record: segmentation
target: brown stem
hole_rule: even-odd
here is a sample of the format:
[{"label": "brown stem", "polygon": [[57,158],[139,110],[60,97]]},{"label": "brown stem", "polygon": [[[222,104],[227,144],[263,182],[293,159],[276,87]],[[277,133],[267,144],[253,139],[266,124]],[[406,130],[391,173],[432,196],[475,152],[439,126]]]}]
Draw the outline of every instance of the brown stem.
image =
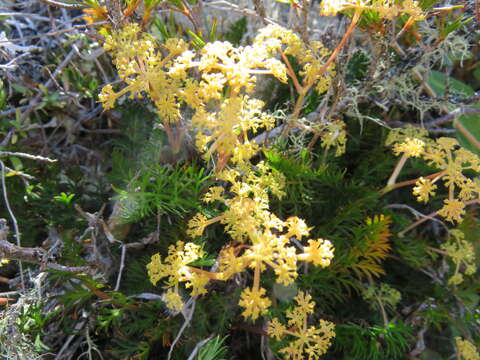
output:
[{"label": "brown stem", "polygon": [[[416,178],[414,179],[405,181],[393,184],[394,185],[388,186],[388,185],[380,191],[380,195],[384,195],[389,192],[398,188],[406,186],[415,184],[419,179],[420,178]],[[424,177],[424,178],[431,179],[443,176],[446,172],[447,171],[443,170]]]},{"label": "brown stem", "polygon": [[258,261],[257,260],[255,264],[254,281],[253,288],[254,290],[258,290],[260,285],[260,273],[261,263]]},{"label": "brown stem", "polygon": [[448,256],[448,253],[445,251],[435,248],[429,246],[425,247],[429,250],[443,255]]},{"label": "brown stem", "polygon": [[[437,216],[439,211],[432,212],[434,213],[429,214],[423,218],[416,221],[410,225],[405,229],[399,233],[398,234],[399,237],[403,237],[405,233],[413,229],[426,221],[431,219],[436,216]],[[480,203],[480,199],[475,199],[468,201],[464,202],[464,205],[471,205],[476,203]]]},{"label": "brown stem", "polygon": [[139,310],[140,308],[141,307],[135,305],[129,304],[125,304],[115,300],[109,295],[103,291],[88,283],[84,282],[81,283],[86,287],[94,294],[99,298],[103,300],[106,300],[119,307],[124,308],[131,310]]},{"label": "brown stem", "polygon": [[211,280],[218,280],[218,273],[211,272],[197,268],[190,266],[188,266],[188,269],[193,272],[203,275],[207,277]]},{"label": "brown stem", "polygon": [[327,61],[322,67],[319,72],[320,77],[324,72],[325,72],[328,67],[335,59],[345,44],[355,27],[359,20],[362,13],[362,9],[358,8],[355,11],[354,15],[350,24],[342,39],[333,52]]},{"label": "brown stem", "polygon": [[387,182],[387,188],[388,188],[395,185],[396,180],[398,177],[400,172],[403,168],[408,158],[408,154],[406,153],[405,152],[399,160],[390,177],[388,181]]},{"label": "brown stem", "polygon": [[288,59],[282,50],[280,50],[280,54],[287,67],[287,72],[288,74],[291,78],[296,90],[300,95],[304,90],[304,89],[300,83]]}]

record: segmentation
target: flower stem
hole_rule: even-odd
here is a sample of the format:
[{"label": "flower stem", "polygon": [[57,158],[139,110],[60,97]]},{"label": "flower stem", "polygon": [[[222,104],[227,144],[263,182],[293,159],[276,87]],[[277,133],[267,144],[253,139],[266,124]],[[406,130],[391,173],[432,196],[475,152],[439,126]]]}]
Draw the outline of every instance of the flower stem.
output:
[{"label": "flower stem", "polygon": [[408,158],[407,152],[406,154],[405,152],[399,160],[388,181],[387,183],[387,187],[390,187],[395,185],[396,180],[398,177],[400,172],[403,168]]},{"label": "flower stem", "polygon": [[350,24],[342,39],[333,52],[330,56],[326,63],[323,65],[319,72],[320,77],[324,72],[325,72],[328,67],[335,59],[343,47],[350,36],[359,20],[363,10],[361,8],[357,8],[355,11],[354,15]]},{"label": "flower stem", "polygon": [[[394,185],[388,186],[388,185],[379,192],[382,196],[391,191],[399,188],[402,187],[415,184],[419,179],[420,178],[417,178],[413,179],[397,183],[392,184]],[[434,179],[433,182],[434,183],[442,176],[447,172],[443,170],[424,177],[425,178],[430,179]]]}]

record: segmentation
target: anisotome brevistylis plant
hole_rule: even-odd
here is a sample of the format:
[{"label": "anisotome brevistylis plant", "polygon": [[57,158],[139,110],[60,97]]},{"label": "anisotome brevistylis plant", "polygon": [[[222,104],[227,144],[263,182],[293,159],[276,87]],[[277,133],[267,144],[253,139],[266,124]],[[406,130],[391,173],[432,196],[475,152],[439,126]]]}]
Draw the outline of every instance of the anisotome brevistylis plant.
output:
[{"label": "anisotome brevistylis plant", "polygon": [[[12,217],[12,227],[0,226],[0,284],[16,285],[8,277],[8,259],[34,263],[20,268],[23,294],[0,323],[0,353],[12,354],[11,332],[24,349],[35,342],[35,353],[57,352],[58,359],[77,358],[212,360],[231,359],[447,359],[480,360],[479,274],[480,128],[478,57],[480,53],[477,8],[474,3],[433,0],[241,0],[236,2],[201,0],[86,0],[70,6],[83,7],[82,26],[92,31],[72,40],[63,48],[86,63],[53,73],[60,103],[29,104],[6,114],[17,114],[0,131],[8,137],[0,145],[2,192],[7,184],[16,191],[12,199],[19,221]],[[19,154],[27,140],[53,138],[57,131],[49,128],[60,123],[68,130],[57,144],[85,141],[73,149],[89,154],[78,165],[53,162],[29,176]],[[79,87],[84,95],[77,104],[96,108],[78,120],[61,100]],[[7,99],[35,93],[35,87],[4,86],[0,96],[0,111]],[[96,83],[76,68],[88,68],[90,58],[104,81],[95,94]],[[38,118],[22,120],[24,107],[37,111]],[[63,343],[48,332],[69,334]],[[13,56],[19,48],[9,44],[5,51]],[[96,115],[106,127],[96,129]],[[22,78],[12,73],[6,80]],[[47,229],[33,231],[41,223]],[[33,139],[25,135],[38,130]]]}]

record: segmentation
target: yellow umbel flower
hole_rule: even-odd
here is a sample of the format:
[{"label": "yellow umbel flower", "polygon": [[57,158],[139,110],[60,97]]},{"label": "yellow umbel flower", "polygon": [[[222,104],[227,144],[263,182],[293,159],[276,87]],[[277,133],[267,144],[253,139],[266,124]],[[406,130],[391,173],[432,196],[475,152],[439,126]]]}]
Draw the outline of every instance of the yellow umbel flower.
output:
[{"label": "yellow umbel flower", "polygon": [[441,245],[441,249],[445,251],[455,265],[454,275],[449,280],[449,284],[453,285],[457,285],[463,282],[463,276],[460,272],[461,266],[463,265],[465,275],[472,275],[476,272],[475,251],[472,243],[465,239],[465,236],[463,232],[457,229],[450,230],[450,236],[447,242]]},{"label": "yellow umbel flower", "polygon": [[270,306],[271,302],[269,298],[265,297],[266,291],[264,288],[253,289],[247,288],[242,292],[239,304],[245,309],[241,314],[246,318],[250,318],[254,320],[258,318],[261,315],[265,314]]},{"label": "yellow umbel flower", "polygon": [[463,218],[462,218],[465,213],[465,204],[457,199],[447,199],[443,201],[445,205],[438,212],[438,214],[444,217],[448,221],[453,222],[458,221],[456,222],[461,222]]},{"label": "yellow umbel flower", "polygon": [[397,143],[405,142],[408,138],[412,139],[414,138],[427,143],[431,141],[428,137],[428,130],[423,128],[410,125],[400,128],[395,128],[390,131],[384,144],[387,146]]},{"label": "yellow umbel flower", "polygon": [[346,126],[344,122],[340,120],[334,120],[328,123],[322,137],[321,146],[327,150],[332,147],[336,148],[335,155],[337,157],[345,153],[346,147],[346,133],[345,128]]},{"label": "yellow umbel flower", "polygon": [[[168,255],[162,264],[160,255],[156,254],[152,256],[151,261],[147,266],[148,274],[151,281],[154,285],[162,278],[167,278],[166,283],[169,288],[165,296],[167,305],[177,312],[181,300],[176,289],[180,282],[185,282],[187,288],[192,288],[192,296],[206,293],[205,286],[209,280],[204,274],[196,272],[187,265],[204,256],[204,253],[200,246],[193,243],[186,243],[179,241],[174,245],[169,245]],[[175,287],[175,291],[171,290]]]},{"label": "yellow umbel flower", "polygon": [[433,184],[431,180],[420,177],[418,181],[417,180],[416,185],[413,189],[413,194],[417,196],[417,200],[420,202],[428,202],[430,196],[431,196],[435,195],[435,191],[437,188],[437,186]]},{"label": "yellow umbel flower", "polygon": [[386,283],[382,283],[378,285],[373,283],[368,286],[362,291],[362,295],[363,299],[369,303],[372,308],[378,307],[378,302],[382,302],[383,306],[388,306],[391,310],[395,310],[397,305],[400,301],[402,296],[400,292],[390,286]]},{"label": "yellow umbel flower", "polygon": [[461,147],[456,139],[444,137],[439,138],[434,141],[425,138],[424,129],[418,128],[420,138],[411,137],[414,128],[407,128],[402,131],[394,130],[388,138],[386,143],[393,144],[393,150],[396,155],[404,153],[387,184],[392,188],[396,188],[395,180],[408,157],[420,157],[430,165],[440,170],[439,172],[429,175],[432,180],[421,177],[416,181],[416,185],[413,190],[413,194],[417,196],[418,201],[428,202],[430,196],[434,195],[437,187],[435,183],[441,180],[448,191],[448,199],[444,199],[444,206],[437,212],[449,222],[461,222],[465,213],[465,206],[467,202],[479,198],[480,194],[480,181],[466,176],[465,173],[474,172],[480,173],[480,158],[475,154]]},{"label": "yellow umbel flower", "polygon": [[424,148],[425,144],[422,140],[416,139],[407,138],[404,142],[400,143],[394,145],[393,150],[395,154],[395,155],[399,155],[400,153],[404,153],[409,157],[420,157]]},{"label": "yellow umbel flower", "polygon": [[188,45],[181,39],[169,39],[162,47],[169,53],[164,57],[156,44],[156,39],[151,35],[142,31],[137,24],[128,24],[119,31],[107,35],[105,40],[104,49],[111,54],[120,78],[128,85],[115,94],[111,85],[107,85],[103,88],[99,98],[105,109],[112,108],[117,99],[125,94],[130,94],[130,97],[141,97],[146,93],[156,105],[158,113],[164,122],[168,123],[178,121],[180,117],[180,90],[187,74],[185,70],[191,66],[192,53],[181,54],[187,51]]},{"label": "yellow umbel flower", "polygon": [[456,337],[455,340],[459,357],[462,360],[480,360],[480,355],[474,344],[473,345],[470,341],[461,339],[460,337]]},{"label": "yellow umbel flower", "polygon": [[335,65],[332,63],[328,65],[326,71],[321,71],[331,52],[320,42],[312,42],[307,46],[297,34],[278,25],[270,25],[260,30],[254,41],[254,46],[265,46],[267,51],[271,53],[281,53],[295,57],[298,62],[302,67],[299,73],[303,78],[303,85],[307,88],[314,86],[318,93],[323,93],[330,87],[332,79],[335,75]]},{"label": "yellow umbel flower", "polygon": [[176,312],[180,312],[182,309],[184,305],[183,301],[180,295],[172,289],[170,288],[164,293],[162,298],[168,308]]},{"label": "yellow umbel flower", "polygon": [[387,0],[323,0],[320,7],[320,14],[326,16],[335,16],[339,12],[349,9],[366,10],[376,11],[381,19],[392,20],[402,14],[407,14],[411,16],[413,21],[419,21],[425,19],[425,14],[418,4],[418,1],[408,0],[399,1]]},{"label": "yellow umbel flower", "polygon": [[301,291],[294,299],[298,305],[287,311],[286,315],[288,319],[288,328],[281,323],[277,318],[273,318],[270,322],[267,332],[270,337],[274,337],[279,340],[285,337],[293,338],[287,347],[281,349],[279,352],[284,354],[286,359],[300,360],[305,359],[317,359],[326,352],[331,345],[331,339],[335,336],[333,323],[323,320],[320,321],[317,327],[308,327],[307,319],[309,315],[314,313],[315,304],[312,300],[311,296]]},{"label": "yellow umbel flower", "polygon": [[333,253],[334,249],[330,241],[322,239],[316,240],[308,240],[309,246],[304,247],[304,253],[298,256],[299,259],[305,261],[309,261],[316,265],[323,267],[329,266],[331,261],[333,257]]}]

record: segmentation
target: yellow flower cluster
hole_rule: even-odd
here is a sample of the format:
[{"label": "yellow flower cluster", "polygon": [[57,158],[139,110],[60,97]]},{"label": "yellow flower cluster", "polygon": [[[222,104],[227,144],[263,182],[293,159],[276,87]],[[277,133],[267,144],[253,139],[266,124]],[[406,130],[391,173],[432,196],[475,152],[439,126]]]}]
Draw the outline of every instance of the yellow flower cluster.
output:
[{"label": "yellow flower cluster", "polygon": [[403,153],[402,158],[404,160],[409,157],[420,157],[430,165],[441,171],[426,177],[420,177],[416,182],[413,192],[419,202],[427,202],[430,196],[434,195],[437,188],[436,183],[441,179],[448,192],[448,198],[444,200],[444,205],[437,213],[449,222],[461,222],[465,213],[465,203],[470,200],[480,198],[480,180],[467,177],[464,173],[473,172],[480,173],[480,160],[478,156],[460,146],[456,139],[444,137],[439,138],[434,141],[425,137],[422,130],[418,128],[418,136],[414,137],[410,128],[400,131],[393,130],[392,135],[387,140],[387,144],[393,144],[393,150],[396,155]]},{"label": "yellow flower cluster", "polygon": [[221,215],[211,219],[199,213],[190,220],[188,234],[192,237],[201,236],[207,226],[216,222],[222,223],[233,241],[220,252],[218,272],[210,273],[186,265],[203,256],[201,249],[192,243],[184,244],[180,242],[170,248],[168,256],[162,264],[159,254],[154,255],[148,267],[149,275],[154,285],[161,277],[167,277],[167,286],[178,288],[179,282],[187,282],[186,287],[192,287],[192,295],[206,293],[205,286],[209,279],[224,280],[249,268],[254,270],[253,288],[247,288],[242,292],[239,304],[246,310],[242,313],[245,318],[255,319],[267,312],[272,302],[266,297],[266,289],[261,287],[261,274],[269,268],[273,269],[277,282],[286,286],[292,283],[297,278],[297,262],[302,261],[311,262],[315,265],[325,267],[329,265],[333,256],[333,245],[325,239],[308,240],[308,244],[299,254],[290,240],[294,238],[298,241],[309,235],[310,228],[299,217],[291,217],[283,221],[269,211],[269,192],[279,197],[283,196],[284,177],[261,162],[254,168],[246,163],[238,164],[236,169],[226,169],[217,174],[217,178],[227,183],[226,187],[212,186],[204,198],[204,202],[220,202],[227,208]]},{"label": "yellow flower cluster", "polygon": [[450,237],[448,241],[440,246],[448,255],[455,265],[454,275],[450,278],[448,283],[452,285],[457,285],[463,282],[463,276],[460,271],[463,264],[464,268],[464,275],[472,275],[476,272],[475,253],[473,245],[469,241],[465,240],[465,236],[463,232],[457,229],[450,230]]},{"label": "yellow flower cluster", "polygon": [[384,306],[387,305],[390,309],[394,310],[401,299],[401,293],[397,290],[393,288],[386,283],[383,283],[378,286],[374,284],[368,286],[362,293],[363,299],[371,304],[371,306],[375,306],[376,302],[381,302]]},{"label": "yellow flower cluster", "polygon": [[461,339],[460,337],[456,337],[455,339],[458,353],[459,355],[459,359],[464,360],[480,360],[480,355],[474,344],[473,345],[470,341]]},{"label": "yellow flower cluster", "polygon": [[417,196],[417,200],[420,202],[428,202],[430,196],[434,196],[435,195],[435,191],[437,187],[430,179],[426,179],[422,177],[420,177],[416,183],[416,185],[413,189],[413,194]]},{"label": "yellow flower cluster", "polygon": [[286,83],[288,79],[286,66],[278,57],[286,55],[294,56],[303,67],[300,73],[309,87],[315,85],[318,92],[326,91],[334,74],[334,65],[329,65],[326,72],[321,68],[330,52],[319,42],[313,42],[308,46],[293,32],[278,26],[268,26],[261,30],[251,46],[235,47],[228,42],[215,42],[206,44],[204,48],[197,52],[192,51],[183,40],[170,39],[160,47],[152,36],[146,33],[141,33],[138,24],[126,25],[121,31],[107,35],[104,47],[112,56],[120,77],[128,85],[116,93],[110,84],[104,87],[99,97],[106,109],[111,108],[119,97],[127,93],[134,97],[148,95],[155,104],[159,115],[164,123],[175,123],[181,119],[181,107],[184,103],[194,110],[191,123],[197,128],[196,143],[197,147],[208,160],[214,153],[219,154],[221,162],[231,161],[237,163],[251,158],[260,148],[254,143],[250,142],[248,136],[255,133],[260,129],[271,129],[275,124],[275,117],[262,111],[265,103],[252,97],[258,75],[272,75],[281,81]]},{"label": "yellow flower cluster", "polygon": [[277,25],[270,25],[265,28],[260,30],[254,42],[254,46],[258,46],[265,47],[266,53],[280,53],[293,56],[303,68],[299,73],[303,78],[303,88],[308,89],[314,85],[316,90],[319,94],[325,92],[330,86],[332,79],[335,74],[335,67],[333,63],[327,66],[326,71],[321,70],[331,52],[320,42],[313,41],[307,45],[301,39],[301,38],[292,31]]},{"label": "yellow flower cluster", "polygon": [[425,144],[422,140],[416,139],[407,138],[404,142],[398,143],[394,145],[393,150],[394,154],[398,156],[398,155],[402,153],[406,154],[407,157],[420,157],[424,148]]},{"label": "yellow flower cluster", "polygon": [[286,316],[288,320],[287,326],[283,325],[277,318],[273,318],[270,322],[267,332],[269,336],[279,340],[285,337],[294,337],[287,347],[281,349],[279,352],[284,354],[285,359],[301,360],[306,359],[312,360],[317,359],[328,350],[331,344],[331,340],[335,337],[334,328],[334,324],[324,320],[320,320],[318,327],[312,326],[308,327],[308,316],[314,313],[315,304],[312,300],[311,296],[300,291],[294,299],[298,305],[287,311]]},{"label": "yellow flower cluster", "polygon": [[326,125],[324,132],[322,137],[321,146],[327,150],[332,147],[336,148],[335,155],[337,157],[345,153],[346,147],[346,138],[345,123],[340,120],[333,120]]},{"label": "yellow flower cluster", "polygon": [[[148,96],[154,103],[169,138],[174,138],[170,125],[181,126],[182,112],[187,105],[192,111],[191,122],[196,130],[196,145],[207,160],[216,155],[217,162],[215,175],[221,186],[212,186],[204,197],[205,203],[217,203],[224,211],[213,219],[199,213],[190,220],[187,234],[193,238],[201,236],[207,226],[216,222],[222,223],[229,238],[218,259],[218,272],[209,272],[195,267],[191,264],[205,255],[201,247],[193,243],[180,241],[169,247],[168,256],[162,260],[159,254],[155,254],[147,266],[149,276],[153,284],[164,278],[166,291],[163,298],[167,306],[177,312],[183,307],[179,284],[191,289],[191,296],[206,294],[209,280],[227,280],[232,276],[248,269],[255,271],[252,286],[243,290],[238,304],[244,308],[242,315],[246,318],[256,319],[267,312],[271,304],[266,289],[261,286],[261,276],[268,268],[273,269],[278,283],[289,285],[296,279],[299,260],[324,267],[329,265],[333,256],[333,245],[326,239],[310,239],[304,247],[299,244],[312,230],[298,217],[281,220],[269,211],[269,193],[281,198],[284,194],[285,177],[262,162],[253,165],[249,161],[261,148],[249,138],[261,129],[271,129],[275,124],[275,118],[263,111],[264,103],[252,96],[258,75],[271,75],[285,83],[292,77],[301,100],[313,88],[321,93],[327,90],[335,74],[333,62],[326,64],[330,52],[319,42],[305,44],[298,35],[279,26],[268,26],[261,30],[251,46],[235,47],[227,42],[215,42],[207,44],[200,51],[192,51],[183,40],[171,39],[160,46],[152,36],[141,32],[139,26],[133,24],[106,35],[104,48],[111,54],[120,77],[127,85],[116,93],[110,84],[103,88],[100,99],[106,109],[113,107],[118,98],[128,94],[132,97]],[[321,321],[321,329],[305,328],[299,341],[292,344],[285,352],[306,352],[310,358],[325,352],[333,333],[333,324]],[[322,145],[327,148],[337,147],[337,155],[344,151],[346,139],[343,122],[333,122],[327,130]],[[306,322],[306,313],[289,312],[291,326],[300,327],[300,322]],[[287,56],[294,57],[301,68],[299,72],[303,79],[300,85]],[[291,117],[297,119],[301,110],[301,101]],[[310,300],[298,297],[299,306]]]},{"label": "yellow flower cluster", "polygon": [[385,142],[385,146],[390,146],[396,143],[404,142],[408,139],[417,139],[424,142],[429,142],[429,134],[427,130],[423,128],[410,125],[400,128],[396,128],[390,131]]},{"label": "yellow flower cluster", "polygon": [[376,11],[381,19],[391,20],[403,14],[411,15],[412,21],[419,21],[425,19],[425,14],[419,5],[418,1],[408,0],[399,1],[389,0],[323,0],[320,7],[320,14],[326,16],[335,16],[339,12],[350,9]]},{"label": "yellow flower cluster", "polygon": [[159,254],[152,255],[151,261],[147,266],[148,274],[151,281],[154,285],[161,279],[167,278],[166,283],[168,289],[164,296],[164,299],[168,307],[175,311],[180,311],[183,306],[178,286],[180,282],[184,282],[187,288],[192,288],[192,296],[204,294],[207,292],[205,286],[210,279],[204,272],[200,271],[195,272],[196,269],[187,265],[203,257],[204,253],[200,246],[193,243],[185,243],[179,240],[176,244],[169,247],[168,254],[163,264]]},{"label": "yellow flower cluster", "polygon": [[187,68],[189,64],[189,57],[188,46],[183,40],[175,39],[170,39],[164,44],[162,49],[167,55],[163,56],[157,45],[156,39],[148,33],[140,32],[140,27],[136,24],[125,25],[122,30],[106,36],[104,49],[111,54],[120,78],[128,85],[116,93],[110,84],[103,88],[99,98],[105,109],[112,108],[116,100],[121,96],[128,93],[132,97],[141,97],[147,93],[155,104],[159,115],[166,123],[179,121],[180,115],[180,90],[182,86],[183,78],[176,72],[170,72],[170,69]]}]

